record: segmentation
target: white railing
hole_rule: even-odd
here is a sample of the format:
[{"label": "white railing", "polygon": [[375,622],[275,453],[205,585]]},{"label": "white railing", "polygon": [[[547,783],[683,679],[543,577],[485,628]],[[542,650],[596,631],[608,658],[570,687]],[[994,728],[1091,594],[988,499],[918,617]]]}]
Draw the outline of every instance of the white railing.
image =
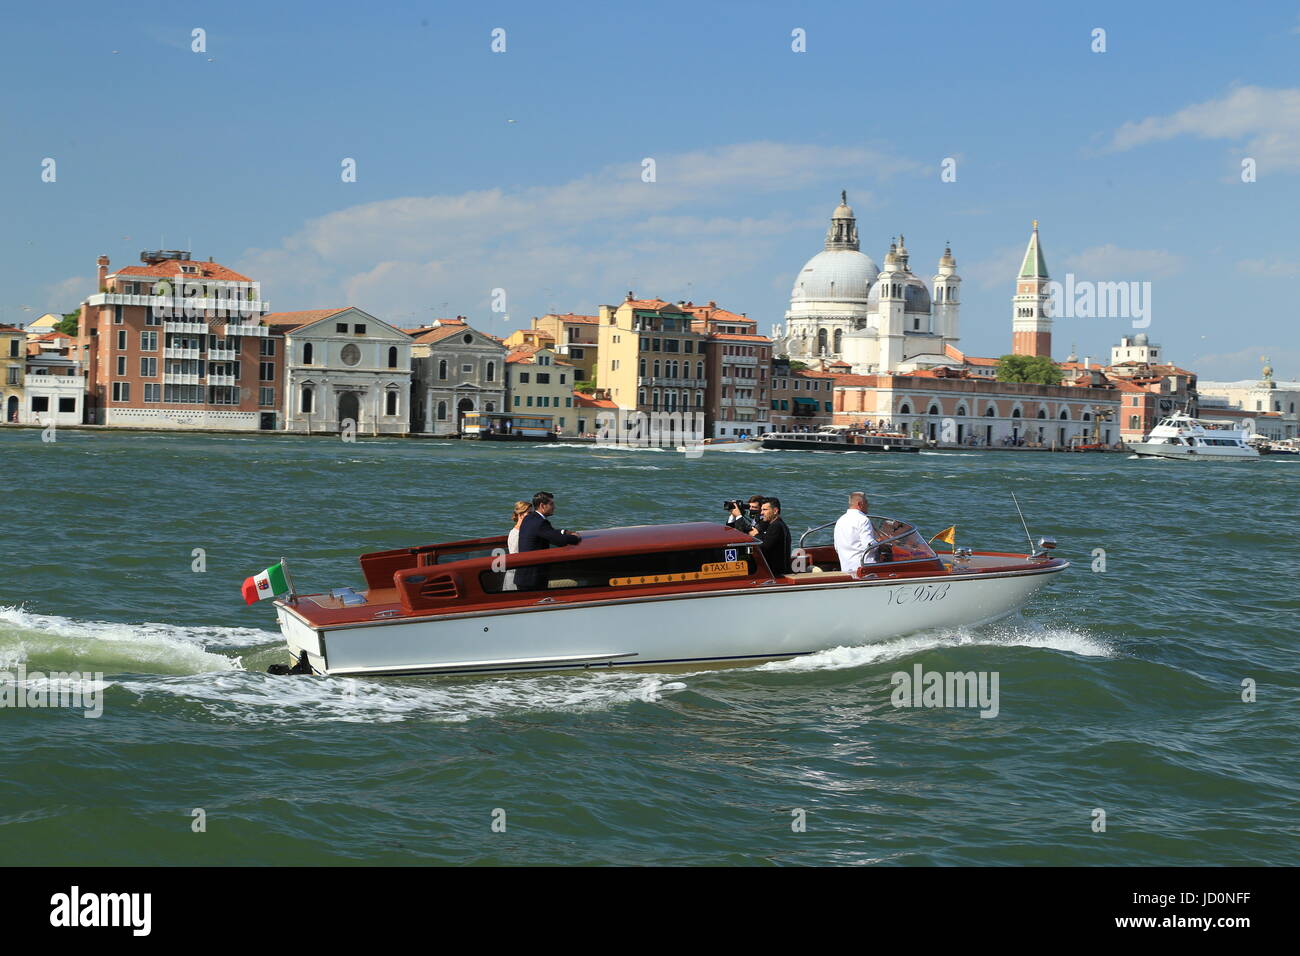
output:
[{"label": "white railing", "polygon": [[24,385],[31,387],[60,387],[80,391],[84,389],[84,379],[79,375],[65,375],[27,374],[24,378]]},{"label": "white railing", "polygon": [[261,325],[240,325],[228,324],[224,326],[223,336],[256,336],[267,337],[269,333],[268,327]]},{"label": "white railing", "polygon": [[237,378],[233,375],[209,373],[207,377],[207,384],[215,386],[232,385],[237,385]]},{"label": "white railing", "polygon": [[163,378],[165,384],[200,384],[200,376],[195,373],[185,373],[165,372]]},{"label": "white railing", "polygon": [[170,310],[178,320],[190,319],[195,311],[224,311],[226,318],[233,314],[259,316],[271,310],[268,300],[231,298],[163,296],[120,293],[99,293],[88,298],[87,303],[92,306],[109,305],[140,306]]},{"label": "white railing", "polygon": [[205,334],[209,332],[209,328],[206,322],[200,321],[184,321],[166,320],[163,324],[164,331],[170,333],[194,333]]},{"label": "white railing", "polygon": [[210,348],[208,354],[209,361],[234,361],[239,357],[239,353],[231,349],[217,348]]},{"label": "white railing", "polygon": [[191,359],[196,360],[200,358],[200,353],[199,348],[165,347],[165,357],[172,359]]}]

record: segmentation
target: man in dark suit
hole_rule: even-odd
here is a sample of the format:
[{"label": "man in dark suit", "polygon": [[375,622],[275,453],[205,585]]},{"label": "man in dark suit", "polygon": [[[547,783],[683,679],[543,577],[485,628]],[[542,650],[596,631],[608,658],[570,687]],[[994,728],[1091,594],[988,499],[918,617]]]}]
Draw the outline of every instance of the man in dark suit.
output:
[{"label": "man in dark suit", "polygon": [[[532,501],[533,510],[526,515],[519,528],[518,549],[520,553],[546,549],[552,546],[574,545],[582,541],[579,535],[562,530],[554,529],[548,519],[555,511],[554,496],[544,491],[534,495]],[[515,583],[518,590],[529,590],[546,589],[548,580],[548,567],[543,566],[519,567],[515,574]]]},{"label": "man in dark suit", "polygon": [[766,525],[761,531],[757,528],[750,530],[750,535],[758,539],[760,549],[769,567],[774,574],[781,575],[791,573],[791,536],[788,528],[782,518],[779,498],[769,497],[764,499],[762,510],[762,518]]}]

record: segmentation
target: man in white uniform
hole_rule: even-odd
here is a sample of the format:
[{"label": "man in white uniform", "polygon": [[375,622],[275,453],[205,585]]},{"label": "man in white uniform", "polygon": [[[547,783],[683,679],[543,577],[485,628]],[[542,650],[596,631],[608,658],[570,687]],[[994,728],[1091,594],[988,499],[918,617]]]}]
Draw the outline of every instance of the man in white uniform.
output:
[{"label": "man in white uniform", "polygon": [[849,497],[849,508],[836,522],[834,533],[834,544],[839,557],[841,571],[852,573],[864,564],[874,563],[876,559],[871,549],[877,544],[872,524],[868,516],[868,500],[864,492],[852,492]]}]

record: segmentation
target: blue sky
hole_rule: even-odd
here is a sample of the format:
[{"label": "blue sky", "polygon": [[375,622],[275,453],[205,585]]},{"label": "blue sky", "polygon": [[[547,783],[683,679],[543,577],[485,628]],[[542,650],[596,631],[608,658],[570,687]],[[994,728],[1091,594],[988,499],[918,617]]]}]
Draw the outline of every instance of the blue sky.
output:
[{"label": "blue sky", "polygon": [[[1300,5],[956,3],[903,4],[686,3],[624,4],[233,4],[30,5],[7,12],[0,48],[1,323],[72,308],[92,290],[96,255],[132,265],[143,248],[187,248],[258,278],[277,311],[354,304],[403,327],[456,313],[499,335],[548,310],[588,312],[625,294],[716,302],[769,325],[781,320],[796,272],[819,247],[841,187],[857,212],[864,251],[880,263],[893,234],[905,233],[914,270],[928,278],[949,240],[963,281],[962,346],[975,355],[1009,351],[1012,280],[1035,217],[1053,277],[1153,283],[1150,334],[1171,359],[1210,378],[1254,377],[1267,353],[1281,378],[1300,379],[1298,202],[1300,185]],[[1131,324],[1126,319],[1058,319],[1055,353],[1103,356]],[[508,316],[490,312],[492,289],[506,289]],[[1241,182],[1242,158],[1257,160],[1257,182]],[[355,158],[358,181],[342,183],[340,163]],[[492,53],[490,32],[506,30],[506,53]],[[1093,28],[1106,30],[1106,53],[1091,52]],[[643,158],[656,159],[656,182],[641,182]],[[807,53],[791,51],[793,29],[806,30]],[[193,28],[206,30],[206,53],[191,51]],[[941,182],[941,162],[956,159],[956,182]],[[57,181],[40,181],[44,158],[56,160]]]}]

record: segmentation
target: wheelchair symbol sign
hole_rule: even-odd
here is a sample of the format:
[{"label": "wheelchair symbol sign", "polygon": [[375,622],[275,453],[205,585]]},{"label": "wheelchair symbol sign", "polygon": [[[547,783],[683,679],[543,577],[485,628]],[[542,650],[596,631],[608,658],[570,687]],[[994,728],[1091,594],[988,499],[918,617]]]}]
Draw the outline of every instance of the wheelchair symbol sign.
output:
[{"label": "wheelchair symbol sign", "polygon": [[729,548],[724,550],[724,560],[727,562],[735,562],[737,559],[737,549],[733,548]]}]

